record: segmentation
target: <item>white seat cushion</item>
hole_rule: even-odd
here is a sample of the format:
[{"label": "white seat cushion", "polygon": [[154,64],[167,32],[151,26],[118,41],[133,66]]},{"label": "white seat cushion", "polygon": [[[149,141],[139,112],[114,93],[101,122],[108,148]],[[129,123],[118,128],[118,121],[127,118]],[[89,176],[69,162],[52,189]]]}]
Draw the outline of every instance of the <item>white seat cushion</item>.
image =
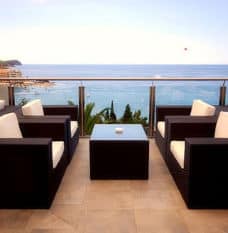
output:
[{"label": "white seat cushion", "polygon": [[190,115],[193,116],[213,116],[215,112],[215,107],[202,101],[203,100],[194,100],[192,106],[191,112]]},{"label": "white seat cushion", "polygon": [[19,127],[19,125],[17,117],[15,113],[8,113],[10,114],[5,114],[1,116],[0,117],[0,138],[23,138],[21,131]]},{"label": "white seat cushion", "polygon": [[215,133],[214,137],[217,138],[228,138],[228,112],[223,112],[222,110],[219,114],[219,116],[216,124]]},{"label": "white seat cushion", "polygon": [[5,105],[5,100],[0,100],[0,110],[3,109],[4,109]]},{"label": "white seat cushion", "polygon": [[71,137],[73,137],[78,127],[78,122],[76,121],[72,121],[70,122],[71,130]]},{"label": "white seat cushion", "polygon": [[157,126],[158,129],[160,133],[163,138],[165,137],[165,122],[163,121],[158,121]]},{"label": "white seat cushion", "polygon": [[56,168],[63,154],[64,150],[64,142],[62,141],[53,141],[52,144],[52,156],[53,164],[53,168]]},{"label": "white seat cushion", "polygon": [[29,116],[44,116],[44,113],[42,104],[40,99],[37,99],[29,102],[23,106],[22,107],[22,111],[23,115],[27,116],[31,115]]},{"label": "white seat cushion", "polygon": [[185,145],[185,141],[171,141],[170,145],[170,149],[173,155],[182,169],[184,168],[184,161]]}]

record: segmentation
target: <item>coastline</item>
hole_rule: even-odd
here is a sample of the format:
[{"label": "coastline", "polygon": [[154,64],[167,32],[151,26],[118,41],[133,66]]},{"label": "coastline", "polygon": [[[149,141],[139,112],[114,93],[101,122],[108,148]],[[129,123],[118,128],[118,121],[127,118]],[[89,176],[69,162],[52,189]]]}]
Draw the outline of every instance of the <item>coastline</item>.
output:
[{"label": "coastline", "polygon": [[4,68],[0,68],[0,78],[3,77],[3,78],[6,77],[20,77],[22,76],[22,72],[18,69],[17,69],[10,67],[6,67]]}]

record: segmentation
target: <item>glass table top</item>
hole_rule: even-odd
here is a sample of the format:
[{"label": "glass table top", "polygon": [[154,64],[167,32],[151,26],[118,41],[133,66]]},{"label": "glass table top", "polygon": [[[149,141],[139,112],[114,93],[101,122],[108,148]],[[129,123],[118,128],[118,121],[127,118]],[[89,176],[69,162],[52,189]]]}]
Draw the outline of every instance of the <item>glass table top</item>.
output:
[{"label": "glass table top", "polygon": [[[137,124],[95,124],[92,133],[90,140],[137,140],[137,141],[141,140],[143,141],[148,139],[142,126],[143,125]],[[118,132],[115,131],[117,130]]]}]

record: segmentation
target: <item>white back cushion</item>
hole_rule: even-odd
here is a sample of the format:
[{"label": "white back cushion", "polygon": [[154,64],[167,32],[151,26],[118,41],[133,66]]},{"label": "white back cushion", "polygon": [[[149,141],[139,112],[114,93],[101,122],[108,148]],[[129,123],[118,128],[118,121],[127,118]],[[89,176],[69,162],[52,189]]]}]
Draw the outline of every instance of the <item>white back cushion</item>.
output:
[{"label": "white back cushion", "polygon": [[170,142],[170,149],[173,155],[182,169],[184,168],[185,146],[185,141],[176,141],[174,140]]},{"label": "white back cushion", "polygon": [[157,126],[158,129],[160,133],[163,138],[165,137],[165,122],[163,121],[158,121]]},{"label": "white back cushion", "polygon": [[78,122],[76,121],[70,121],[71,131],[71,137],[73,137],[78,127]]},{"label": "white back cushion", "polygon": [[53,164],[53,168],[56,168],[63,154],[64,150],[64,142],[62,141],[52,141],[52,156]]},{"label": "white back cushion", "polygon": [[215,138],[228,138],[228,112],[224,112],[222,110],[219,114],[219,116],[216,124],[215,133]]},{"label": "white back cushion", "polygon": [[193,116],[213,116],[215,112],[215,107],[202,101],[203,100],[194,100],[192,106],[191,112],[190,115]]},{"label": "white back cushion", "polygon": [[22,107],[22,111],[23,115],[28,116],[30,115],[35,116],[44,116],[44,113],[42,104],[40,99],[36,99],[36,100],[31,101],[26,104],[23,106]]},{"label": "white back cushion", "polygon": [[21,138],[23,137],[20,130],[16,114],[14,113],[8,113],[10,114],[5,114],[1,116],[0,117],[0,138]]},{"label": "white back cushion", "polygon": [[5,106],[5,100],[0,100],[0,110],[4,108]]}]

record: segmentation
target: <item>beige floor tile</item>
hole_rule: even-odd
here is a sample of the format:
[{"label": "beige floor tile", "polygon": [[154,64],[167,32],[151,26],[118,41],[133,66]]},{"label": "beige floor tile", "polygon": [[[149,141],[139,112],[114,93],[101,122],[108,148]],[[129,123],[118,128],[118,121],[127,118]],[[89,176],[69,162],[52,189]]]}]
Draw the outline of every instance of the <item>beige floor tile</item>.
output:
[{"label": "beige floor tile", "polygon": [[1,231],[1,230],[9,228],[18,230],[20,229],[24,229],[33,213],[33,210],[0,210],[0,233]]},{"label": "beige floor tile", "polygon": [[144,191],[135,191],[134,194],[134,208],[137,209],[145,209],[147,208],[157,210],[162,210],[179,209],[184,206],[179,202],[178,201],[173,194],[173,192],[166,190],[167,191],[161,190],[163,191],[159,190],[148,191],[142,190]]},{"label": "beige floor tile", "polygon": [[66,204],[73,204],[71,205],[83,204],[84,202],[84,189],[80,189],[80,190],[68,192],[59,192],[56,196],[55,201],[54,199],[53,205]]},{"label": "beige floor tile", "polygon": [[68,177],[68,174],[66,179],[65,176],[63,181],[62,179],[62,182],[59,188],[60,191],[68,191],[70,188],[70,190],[74,189],[79,188],[79,189],[88,184],[89,180],[90,182],[89,178],[85,178],[83,177],[81,178],[82,175],[80,174],[75,175],[75,174],[73,175],[69,175]]},{"label": "beige floor tile", "polygon": [[228,211],[226,210],[192,210],[184,209],[180,211],[180,214],[185,222],[188,228],[190,233],[228,233]]},{"label": "beige floor tile", "polygon": [[83,187],[79,189],[73,189],[67,192],[65,191],[60,191],[57,193],[53,203],[53,205],[66,204],[71,204],[73,205],[78,204],[82,204],[84,203],[85,195],[85,187]]},{"label": "beige floor tile", "polygon": [[80,223],[84,217],[86,213],[86,211],[84,207],[84,205],[55,205],[51,207],[51,213],[71,226],[78,232],[80,231]]},{"label": "beige floor tile", "polygon": [[86,189],[86,182],[79,179],[73,179],[72,177],[68,180],[63,181],[56,195],[53,203],[54,205],[59,204],[83,204],[84,202],[85,195]]},{"label": "beige floor tile", "polygon": [[88,169],[86,168],[80,168],[80,170],[76,172],[70,172],[70,170],[75,170],[78,168],[71,167],[73,168],[68,167],[67,169],[66,176],[65,174],[64,178],[61,183],[60,189],[63,188],[65,189],[64,185],[65,186],[66,184],[66,188],[70,188],[69,187],[73,188],[77,186],[81,186],[87,184],[89,182],[89,178],[86,170]]},{"label": "beige floor tile", "polygon": [[97,210],[124,209],[132,209],[133,207],[133,197],[132,192],[112,191],[106,191],[100,192],[92,191],[88,191],[86,194],[85,201],[85,205],[87,209],[92,210]]},{"label": "beige floor tile", "polygon": [[0,227],[0,233],[31,233],[26,230],[24,229],[17,230],[19,229],[1,229]]},{"label": "beige floor tile", "polygon": [[72,229],[34,229],[29,232],[31,233],[78,233],[76,230]]},{"label": "beige floor tile", "polygon": [[91,210],[93,211],[88,211],[86,215],[82,224],[84,227],[84,233],[137,233],[135,221],[134,216],[134,212],[131,210]]},{"label": "beige floor tile", "polygon": [[131,190],[130,185],[130,181],[128,180],[91,180],[93,181],[89,180],[91,181],[87,184],[87,192],[100,192],[100,193],[105,191],[106,192],[113,192],[111,191],[117,192],[115,191],[123,192],[127,192]]},{"label": "beige floor tile", "polygon": [[130,186],[131,190],[135,191],[139,190],[141,191],[145,191],[152,190],[150,191],[156,190],[160,190],[167,191],[165,190],[172,191],[176,190],[176,187],[172,179],[165,180],[161,178],[150,178],[150,179],[143,181],[139,180],[133,181],[130,182]]},{"label": "beige floor tile", "polygon": [[33,213],[33,214],[30,218],[26,226],[26,230],[28,231],[39,230],[51,230],[55,229],[62,230],[74,230],[73,226],[70,225],[70,224],[60,217],[55,215],[51,210],[37,210],[37,211]]},{"label": "beige floor tile", "polygon": [[182,220],[180,216],[177,211],[162,210],[164,211],[158,210],[145,209],[143,210],[135,210],[135,215],[137,230],[138,233],[189,233],[189,232],[185,224]]}]

